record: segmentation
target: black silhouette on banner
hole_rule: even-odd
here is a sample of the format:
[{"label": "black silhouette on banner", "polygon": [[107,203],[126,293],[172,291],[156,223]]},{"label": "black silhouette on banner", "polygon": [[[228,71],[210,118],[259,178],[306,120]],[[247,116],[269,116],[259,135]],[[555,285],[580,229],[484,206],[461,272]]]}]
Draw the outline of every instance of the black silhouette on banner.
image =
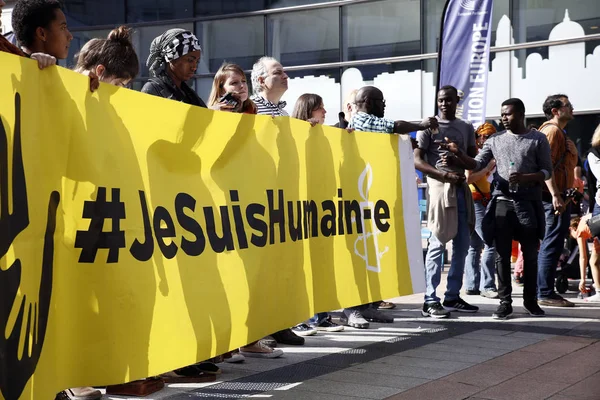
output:
[{"label": "black silhouette on banner", "polygon": [[[32,269],[27,266],[22,267],[21,261],[18,257],[7,270],[0,269],[0,390],[5,400],[18,400],[28,381],[35,372],[43,346],[49,317],[53,278],[54,238],[57,210],[60,200],[60,195],[56,190],[50,194],[44,242],[39,294],[37,302],[24,296],[20,305],[16,321],[8,337],[5,337],[9,317],[21,283],[22,270]],[[29,226],[29,217],[26,182],[23,162],[21,136],[21,102],[20,93],[15,93],[15,129],[13,139],[13,155],[12,180],[8,179],[8,135],[3,123],[0,123],[0,258],[4,257],[18,235]],[[10,181],[13,185],[12,194],[13,212],[9,214],[8,197]],[[22,355],[19,354],[19,341],[22,336],[25,340]],[[27,322],[25,333],[21,334],[25,317]],[[33,343],[29,343],[30,337],[34,338]],[[31,346],[31,352],[27,351]]]}]

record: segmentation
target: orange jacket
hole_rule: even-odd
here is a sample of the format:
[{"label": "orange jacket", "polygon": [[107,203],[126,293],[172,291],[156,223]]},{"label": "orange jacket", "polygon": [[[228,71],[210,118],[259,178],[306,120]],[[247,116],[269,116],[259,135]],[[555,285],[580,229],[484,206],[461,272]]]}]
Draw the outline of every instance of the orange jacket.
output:
[{"label": "orange jacket", "polygon": [[[554,167],[553,176],[559,190],[563,192],[574,186],[574,169],[577,165],[578,153],[575,145],[573,141],[567,137],[566,133],[562,130],[554,123],[550,121],[547,121],[539,127],[539,131],[545,134],[549,142],[551,151],[551,156]],[[562,159],[558,167],[556,164]],[[565,155],[563,159],[563,154]]]}]

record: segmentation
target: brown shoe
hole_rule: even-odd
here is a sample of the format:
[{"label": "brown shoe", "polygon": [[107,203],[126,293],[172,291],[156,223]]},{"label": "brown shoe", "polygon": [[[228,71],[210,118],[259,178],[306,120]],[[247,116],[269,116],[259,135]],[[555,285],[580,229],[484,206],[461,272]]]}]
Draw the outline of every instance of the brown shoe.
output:
[{"label": "brown shoe", "polygon": [[379,306],[378,309],[393,309],[397,306],[394,303],[390,302],[388,302],[382,301]]},{"label": "brown shoe", "polygon": [[550,298],[546,299],[539,299],[538,301],[538,305],[542,306],[553,307],[573,307],[576,305],[575,304],[557,294],[553,294]]},{"label": "brown shoe", "polygon": [[283,355],[283,351],[279,349],[274,349],[264,344],[260,341],[254,343],[241,348],[239,353],[245,357],[264,358],[275,358],[279,357]]}]

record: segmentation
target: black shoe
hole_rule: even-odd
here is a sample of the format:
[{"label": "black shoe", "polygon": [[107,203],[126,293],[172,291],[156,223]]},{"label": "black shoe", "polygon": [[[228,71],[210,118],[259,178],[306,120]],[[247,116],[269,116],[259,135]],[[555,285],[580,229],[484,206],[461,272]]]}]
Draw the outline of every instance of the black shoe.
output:
[{"label": "black shoe", "polygon": [[279,343],[291,345],[304,345],[305,339],[299,336],[294,333],[288,328],[270,335]]},{"label": "black shoe", "polygon": [[474,306],[469,304],[459,297],[458,299],[450,301],[444,301],[443,306],[446,310],[453,311],[469,313],[474,313],[478,311],[480,307]]},{"label": "black shoe", "polygon": [[372,322],[387,323],[394,323],[394,318],[374,308],[369,307],[361,311],[364,318],[368,321]]},{"label": "black shoe", "polygon": [[442,307],[439,302],[435,302],[431,303],[424,303],[422,310],[422,316],[436,318],[440,319],[443,318],[447,318],[450,316],[450,312]]},{"label": "black shoe", "polygon": [[501,302],[497,309],[491,316],[495,319],[502,319],[502,320],[506,319],[511,315],[513,311],[512,306],[510,303],[506,302]]},{"label": "black shoe", "polygon": [[545,312],[540,308],[536,301],[530,303],[526,303],[524,302],[523,306],[526,311],[532,316],[537,317],[543,317],[545,316]]},{"label": "black shoe", "polygon": [[465,291],[466,295],[480,295],[480,290],[474,289],[472,290],[470,289]]}]

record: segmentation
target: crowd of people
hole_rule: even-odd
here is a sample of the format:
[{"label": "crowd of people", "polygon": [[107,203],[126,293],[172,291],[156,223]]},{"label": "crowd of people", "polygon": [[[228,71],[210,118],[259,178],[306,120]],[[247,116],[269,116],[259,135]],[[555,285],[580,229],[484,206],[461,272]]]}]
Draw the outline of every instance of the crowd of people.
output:
[{"label": "crowd of people", "polygon": [[[506,319],[512,314],[512,280],[523,285],[523,308],[532,316],[545,316],[541,306],[570,307],[575,305],[555,292],[556,267],[569,234],[580,246],[581,282],[579,288],[588,301],[600,301],[600,293],[593,294],[584,282],[589,260],[595,289],[600,289],[599,242],[593,238],[587,225],[591,215],[600,215],[600,193],[591,195],[592,213],[571,219],[573,201],[567,198],[569,190],[576,187],[579,156],[575,145],[565,132],[565,127],[573,117],[573,107],[565,94],[550,95],[542,105],[547,121],[536,130],[525,125],[525,106],[521,100],[513,98],[504,101],[500,110],[502,130],[497,133],[494,124],[487,122],[475,129],[472,124],[457,117],[458,90],[451,86],[441,87],[437,94],[438,115],[416,123],[384,118],[386,102],[382,91],[368,85],[352,91],[344,101],[337,125],[352,134],[362,131],[395,134],[417,133],[413,142],[415,167],[427,177],[428,196],[427,225],[431,232],[425,262],[426,289],[421,315],[436,318],[448,318],[451,312],[477,313],[478,307],[468,303],[460,295],[464,284],[466,296],[479,295],[500,300],[493,318]],[[216,73],[207,103],[186,83],[193,78],[202,55],[200,44],[192,31],[171,28],[153,40],[146,63],[152,76],[142,88],[142,92],[192,105],[226,112],[288,116],[282,98],[288,87],[288,77],[281,63],[272,57],[262,57],[254,64],[251,75],[252,96],[244,70],[238,65],[225,62]],[[247,357],[276,358],[283,354],[277,344],[303,345],[306,337],[321,331],[332,332],[344,330],[344,325],[365,330],[371,322],[392,323],[394,319],[381,310],[393,308],[393,303],[378,301],[344,309],[341,323],[334,322],[329,313],[321,312],[309,319],[214,359],[166,373],[162,376],[165,380],[200,379],[221,373],[217,362],[242,362]],[[0,35],[0,50],[36,60],[42,70],[67,57],[71,36],[59,0],[20,0],[12,11],[13,27],[20,46],[14,46]],[[90,90],[96,90],[101,82],[126,87],[139,73],[139,60],[131,41],[131,30],[122,26],[111,31],[106,39],[94,39],[85,44],[75,58],[75,71],[90,76]],[[292,116],[315,125],[325,123],[326,108],[319,94],[305,93],[297,100]],[[587,157],[592,178],[600,174],[600,131],[599,127],[594,134],[591,153]],[[452,256],[443,300],[435,293],[440,283],[446,245],[452,241]],[[99,398],[99,392],[92,388],[73,388],[60,393],[57,398],[86,399]],[[519,243],[519,255],[515,275],[510,271],[514,240]],[[589,258],[587,249],[590,242],[592,252]]]}]

